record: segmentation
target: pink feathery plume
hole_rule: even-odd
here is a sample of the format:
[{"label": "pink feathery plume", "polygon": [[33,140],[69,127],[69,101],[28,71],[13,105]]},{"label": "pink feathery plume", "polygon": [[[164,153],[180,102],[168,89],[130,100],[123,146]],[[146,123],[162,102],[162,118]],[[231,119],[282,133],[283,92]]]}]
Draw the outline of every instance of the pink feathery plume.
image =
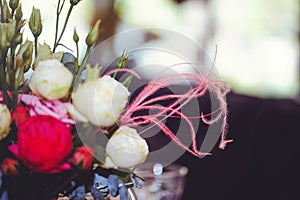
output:
[{"label": "pink feathery plume", "polygon": [[[131,127],[135,127],[146,124],[153,123],[146,131],[151,127],[156,126],[173,141],[179,146],[193,155],[200,156],[209,155],[209,153],[198,150],[198,143],[196,137],[196,132],[193,126],[191,119],[200,119],[205,123],[209,125],[215,123],[221,119],[223,119],[221,134],[221,140],[218,148],[224,149],[227,143],[233,140],[226,140],[227,118],[227,111],[226,94],[228,93],[229,89],[228,85],[223,82],[218,80],[214,80],[215,77],[212,78],[211,70],[206,74],[194,73],[174,74],[157,78],[147,84],[143,90],[135,97],[121,117],[120,116],[121,125],[126,125]],[[188,116],[181,112],[182,108],[194,99],[203,97],[208,92],[209,92],[216,97],[219,103],[219,108],[207,114],[202,113],[197,116]],[[190,135],[192,139],[192,146],[189,147],[182,143],[175,133],[173,133],[167,125],[162,122],[167,118],[180,118],[188,124]],[[180,94],[160,94],[159,96],[151,98],[158,90],[163,89],[180,81],[187,81],[192,85],[196,85],[184,93]],[[154,114],[134,116],[134,112],[148,110],[155,111]],[[154,104],[164,100],[173,100],[173,102],[166,106],[158,106]],[[190,64],[192,63],[182,63],[177,65]],[[209,120],[208,117],[212,117]]]}]

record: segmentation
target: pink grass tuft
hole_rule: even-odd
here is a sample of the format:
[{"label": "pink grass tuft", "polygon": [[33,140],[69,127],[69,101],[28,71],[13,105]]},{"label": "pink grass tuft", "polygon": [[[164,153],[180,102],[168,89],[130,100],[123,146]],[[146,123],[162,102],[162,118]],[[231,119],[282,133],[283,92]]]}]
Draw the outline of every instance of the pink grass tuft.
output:
[{"label": "pink grass tuft", "polygon": [[[210,153],[198,151],[198,143],[196,137],[196,132],[194,129],[191,119],[200,119],[205,123],[209,125],[213,124],[223,119],[219,148],[224,149],[227,143],[232,142],[232,140],[226,140],[227,122],[227,110],[226,95],[230,89],[227,84],[217,79],[212,72],[212,68],[206,74],[194,73],[174,74],[157,78],[148,83],[145,87],[133,100],[120,118],[121,125],[135,127],[146,124],[153,123],[151,127],[156,126],[174,142],[183,149],[196,156],[201,156],[210,155]],[[210,113],[204,114],[202,113],[197,116],[187,116],[181,112],[182,108],[194,99],[203,97],[208,92],[216,98],[219,104],[219,108]],[[167,125],[162,122],[167,118],[180,118],[188,124],[190,135],[192,139],[192,145],[189,147],[182,143],[178,137],[173,133]],[[157,97],[149,98],[159,90],[175,84],[181,81],[187,81],[194,86],[184,93],[180,94],[162,94]],[[154,114],[134,116],[134,112],[148,110],[154,111]],[[164,100],[174,100],[170,105],[164,106],[157,106],[156,103]],[[182,63],[176,65],[188,65],[186,64],[195,65],[190,63]],[[149,130],[149,128],[143,131],[143,132]]]}]

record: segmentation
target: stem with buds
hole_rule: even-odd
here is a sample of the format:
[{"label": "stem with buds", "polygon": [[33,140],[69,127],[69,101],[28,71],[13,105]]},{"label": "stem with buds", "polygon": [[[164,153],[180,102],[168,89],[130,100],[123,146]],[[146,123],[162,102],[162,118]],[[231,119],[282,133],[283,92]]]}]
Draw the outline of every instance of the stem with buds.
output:
[{"label": "stem with buds", "polygon": [[10,107],[10,99],[8,93],[7,94],[8,89],[6,81],[5,70],[6,63],[6,59],[7,51],[5,53],[4,51],[1,58],[0,67],[0,81],[2,93],[3,99],[5,104],[9,107]]},{"label": "stem with buds", "polygon": [[68,22],[72,11],[74,6],[72,3],[70,6],[66,17],[63,28],[58,39],[57,40],[58,33],[58,29],[59,17],[63,6],[65,1],[64,0],[62,4],[60,8],[60,0],[58,2],[57,14],[56,25],[55,42],[54,40],[53,53],[54,53],[61,40],[66,28]]},{"label": "stem with buds", "polygon": [[1,16],[1,21],[3,24],[4,21],[4,19],[3,12],[4,14],[3,10],[4,12],[3,7],[2,0],[0,0]]}]

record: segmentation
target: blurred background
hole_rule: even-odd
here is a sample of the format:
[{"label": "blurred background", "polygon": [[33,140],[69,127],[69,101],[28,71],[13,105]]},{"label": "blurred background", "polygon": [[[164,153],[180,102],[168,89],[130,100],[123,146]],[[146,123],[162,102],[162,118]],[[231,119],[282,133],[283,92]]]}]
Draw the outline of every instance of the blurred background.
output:
[{"label": "blurred background", "polygon": [[[175,31],[188,37],[198,43],[206,50],[206,54],[210,57],[214,56],[216,44],[218,48],[216,64],[217,69],[224,81],[229,82],[233,90],[237,93],[263,97],[288,98],[297,98],[299,89],[299,0],[195,0],[106,0],[84,0],[75,7],[67,33],[62,42],[70,48],[75,49],[72,38],[66,35],[73,35],[73,26],[81,37],[81,46],[84,47],[84,38],[92,24],[98,19],[102,19],[100,40],[102,41],[120,32],[142,27],[164,28]],[[23,0],[24,16],[29,18],[33,4],[41,9],[44,26],[52,27],[54,31],[56,0],[46,1],[37,1]],[[43,31],[40,42],[44,40],[51,44],[54,39],[52,33]],[[203,61],[199,52],[199,62]]]}]

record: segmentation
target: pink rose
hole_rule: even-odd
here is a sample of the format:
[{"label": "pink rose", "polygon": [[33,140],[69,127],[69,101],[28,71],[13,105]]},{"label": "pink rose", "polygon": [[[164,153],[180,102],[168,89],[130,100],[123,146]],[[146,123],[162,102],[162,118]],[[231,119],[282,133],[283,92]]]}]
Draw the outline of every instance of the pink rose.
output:
[{"label": "pink rose", "polygon": [[72,103],[68,102],[62,102],[59,100],[50,100],[52,101],[43,100],[39,97],[34,95],[24,94],[20,94],[19,96],[19,100],[26,105],[27,110],[28,108],[29,114],[30,116],[41,115],[45,115],[52,116],[65,123],[70,125],[75,124],[75,121],[69,116],[67,108]]},{"label": "pink rose", "polygon": [[28,119],[28,120],[19,126],[18,133],[18,139],[17,144],[11,145],[9,146],[9,150],[17,157],[28,167],[33,171],[47,174],[50,173],[54,173],[62,171],[71,169],[70,163],[66,162],[67,158],[72,150],[72,135],[69,127],[68,127],[62,122],[55,118],[51,116],[42,115],[38,115]]},{"label": "pink rose", "polygon": [[89,147],[85,146],[81,146],[74,152],[73,157],[73,164],[77,166],[81,166],[83,170],[84,168],[85,170],[90,168],[92,164],[93,158],[93,150]]}]

